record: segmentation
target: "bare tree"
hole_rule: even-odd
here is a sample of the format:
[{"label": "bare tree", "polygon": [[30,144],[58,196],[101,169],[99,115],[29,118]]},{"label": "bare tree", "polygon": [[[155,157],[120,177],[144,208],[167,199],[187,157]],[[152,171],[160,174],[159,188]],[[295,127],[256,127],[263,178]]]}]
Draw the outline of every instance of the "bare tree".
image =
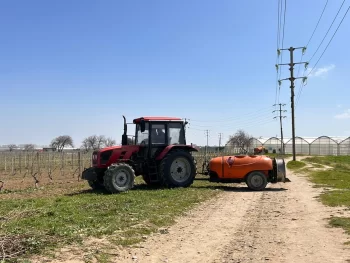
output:
[{"label": "bare tree", "polygon": [[9,151],[13,151],[14,149],[19,148],[14,144],[10,144],[6,147],[8,147]]},{"label": "bare tree", "polygon": [[244,130],[240,129],[232,136],[230,136],[229,141],[228,139],[227,145],[239,148],[240,149],[240,153],[247,153],[248,151],[248,149],[251,144],[253,137],[246,132]]},{"label": "bare tree", "polygon": [[107,146],[112,146],[116,144],[115,140],[114,140],[111,138],[107,138],[103,135],[93,135],[86,138],[82,141],[82,145],[81,148],[82,148],[86,151],[93,150],[97,150]]},{"label": "bare tree", "polygon": [[116,141],[113,139],[109,137],[107,138],[106,138],[104,143],[106,147],[108,147],[116,145]]},{"label": "bare tree", "polygon": [[101,136],[97,136],[97,141],[96,139],[97,143],[97,149],[100,149],[104,147],[105,141],[106,139],[104,135],[99,135]]},{"label": "bare tree", "polygon": [[25,144],[24,147],[24,151],[33,151],[35,148],[34,144]]},{"label": "bare tree", "polygon": [[71,136],[67,135],[61,135],[63,136],[59,136],[53,139],[50,145],[53,148],[60,152],[65,148],[63,147],[69,146],[74,147],[73,140]]}]

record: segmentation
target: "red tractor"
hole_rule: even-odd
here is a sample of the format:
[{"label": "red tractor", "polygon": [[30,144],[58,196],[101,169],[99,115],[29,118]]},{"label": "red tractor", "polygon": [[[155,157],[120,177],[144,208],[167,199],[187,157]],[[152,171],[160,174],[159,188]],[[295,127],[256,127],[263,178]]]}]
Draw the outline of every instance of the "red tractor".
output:
[{"label": "red tractor", "polygon": [[185,130],[186,123],[179,118],[165,117],[143,117],[132,120],[136,126],[135,136],[131,143],[127,134],[127,124],[124,115],[124,132],[122,136],[122,146],[116,146],[104,148],[93,152],[92,157],[92,167],[83,171],[82,178],[88,181],[89,185],[94,189],[101,189],[105,188],[109,193],[117,193],[127,191],[133,187],[135,176],[142,175],[145,182],[149,185],[165,186],[169,188],[178,187],[187,187],[192,184],[196,175],[196,166],[191,151],[197,151],[193,146],[186,145]]}]

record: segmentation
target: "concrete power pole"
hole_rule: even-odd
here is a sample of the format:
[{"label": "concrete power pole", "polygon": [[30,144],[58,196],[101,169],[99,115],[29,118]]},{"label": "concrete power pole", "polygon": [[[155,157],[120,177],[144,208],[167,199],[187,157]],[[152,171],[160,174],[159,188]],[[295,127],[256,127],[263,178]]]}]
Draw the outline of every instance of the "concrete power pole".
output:
[{"label": "concrete power pole", "polygon": [[287,104],[278,103],[280,104],[274,104],[273,106],[279,105],[280,109],[278,110],[274,110],[273,112],[279,111],[279,116],[275,116],[274,119],[279,117],[280,121],[281,137],[281,153],[284,155],[285,154],[283,138],[283,131],[282,122],[282,118],[286,118],[286,116],[282,116],[282,112],[286,112],[286,110],[282,110],[282,106],[284,106]]},{"label": "concrete power pole", "polygon": [[205,130],[206,140],[205,156],[205,158],[207,158],[208,148],[208,142],[209,134],[209,130]]},{"label": "concrete power pole", "polygon": [[284,64],[279,64],[275,66],[278,68],[278,65],[289,65],[291,74],[290,78],[279,80],[280,85],[282,80],[290,80],[291,84],[290,89],[291,87],[291,101],[292,121],[292,133],[293,153],[293,161],[297,160],[296,159],[295,140],[295,125],[294,106],[294,90],[295,86],[294,85],[294,81],[297,79],[303,79],[303,82],[306,78],[307,77],[295,78],[294,75],[294,65],[299,64],[306,64],[306,68],[308,64],[308,62],[304,62],[294,63],[293,58],[293,54],[294,50],[298,49],[302,49],[304,54],[306,49],[305,47],[301,47],[295,48],[291,47],[288,49],[282,49],[278,50],[278,55],[280,52],[280,50],[288,50],[290,53],[290,63]]},{"label": "concrete power pole", "polygon": [[219,153],[221,149],[220,150],[221,146],[222,134],[223,133],[219,133]]},{"label": "concrete power pole", "polygon": [[219,150],[221,146],[222,133],[219,133]]}]

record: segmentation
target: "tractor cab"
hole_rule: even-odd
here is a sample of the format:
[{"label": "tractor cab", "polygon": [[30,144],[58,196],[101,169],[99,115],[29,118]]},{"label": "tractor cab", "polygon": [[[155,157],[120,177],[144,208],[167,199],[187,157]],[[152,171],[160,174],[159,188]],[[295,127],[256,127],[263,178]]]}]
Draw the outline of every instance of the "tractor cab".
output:
[{"label": "tractor cab", "polygon": [[[186,145],[185,132],[185,125],[188,123],[181,121],[183,120],[179,118],[163,117],[142,117],[133,120],[133,124],[137,125],[135,126],[135,134],[134,139],[132,144],[139,146],[139,155],[143,156],[147,159],[154,158],[169,145]],[[126,122],[124,128],[124,133],[122,137],[122,145],[129,145],[131,140],[127,141],[127,137]]]}]

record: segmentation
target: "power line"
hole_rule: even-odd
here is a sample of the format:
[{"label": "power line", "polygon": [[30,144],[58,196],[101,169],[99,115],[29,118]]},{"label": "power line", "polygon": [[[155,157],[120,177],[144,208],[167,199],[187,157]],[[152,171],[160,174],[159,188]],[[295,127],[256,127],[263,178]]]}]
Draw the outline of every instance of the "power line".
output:
[{"label": "power line", "polygon": [[326,47],[317,61],[312,69],[308,74],[307,76],[309,76],[316,67],[318,63],[326,51],[328,47],[332,41],[334,37],[342,23],[346,16],[350,8],[350,6],[349,6],[340,23],[339,24],[332,37],[328,43]]},{"label": "power line", "polygon": [[193,124],[195,125],[191,125],[196,128],[209,128],[220,127],[218,128],[226,127],[239,126],[250,125],[250,124],[259,122],[270,119],[271,117],[271,115],[267,116],[266,114],[266,116],[254,118],[255,119],[247,119],[245,120],[232,123],[229,123],[217,125],[210,125],[202,126]]},{"label": "power line", "polygon": [[259,114],[263,112],[271,112],[269,111],[273,108],[270,106],[268,107],[257,109],[251,112],[249,112],[245,114],[233,115],[235,116],[231,118],[227,118],[211,120],[205,119],[207,120],[199,120],[190,118],[189,121],[200,123],[209,123],[207,122],[213,123],[222,122],[235,121],[238,119],[246,118],[247,117],[251,115],[254,115]]},{"label": "power line", "polygon": [[[283,50],[284,42],[285,28],[286,12],[286,8],[287,10],[286,4],[287,6],[287,1],[285,0],[284,3],[285,3],[284,6],[284,15],[283,22],[282,39],[282,43],[281,47]],[[281,60],[280,60],[282,64],[283,58],[283,51],[281,54]],[[280,73],[278,78],[282,77],[281,76],[282,70],[280,70]]]},{"label": "power line", "polygon": [[309,60],[309,62],[311,61],[319,49],[323,42],[327,36],[336,19],[337,18],[340,11],[341,11],[342,7],[345,2],[345,0],[343,0],[343,2],[338,11],[330,26],[327,31],[324,37],[316,50],[312,56]]},{"label": "power line", "polygon": [[[318,63],[323,56],[326,51],[328,48],[334,37],[342,23],[346,16],[350,8],[350,6],[349,6],[342,19],[335,31],[327,45],[319,58],[315,64],[312,68],[312,69],[308,74],[306,77],[307,77],[315,70]],[[298,103],[299,100],[302,92],[302,84],[301,82],[301,87],[298,94],[297,101],[296,103]],[[340,8],[337,14],[337,16],[339,12],[341,8]],[[334,20],[333,21],[334,23]],[[304,72],[305,74],[305,71]]]},{"label": "power line", "polygon": [[[315,33],[322,18],[325,10],[327,6],[329,0],[327,0],[324,6],[320,16],[314,30],[313,31],[305,47],[307,48],[314,35],[314,33]],[[299,76],[300,69],[301,67],[301,63],[298,68],[298,71],[297,76]],[[304,53],[303,51],[301,57],[300,62],[301,62],[304,55]],[[305,72],[306,71],[304,71],[303,76]]]},{"label": "power line", "polygon": [[[282,5],[281,0],[278,0],[278,6],[277,11],[278,15],[277,24],[277,50],[279,50],[280,46],[280,36],[281,18],[281,14],[280,9]],[[277,102],[278,84],[278,79],[279,69],[277,66],[276,79],[276,83],[275,92],[276,90],[275,99],[275,105]],[[278,63],[279,56],[277,51],[276,58],[276,66]]]},{"label": "power line", "polygon": [[306,46],[306,48],[309,44],[314,35],[314,34],[318,27],[320,21],[323,15],[328,3],[328,0],[327,0],[325,4],[321,14],[314,30]]}]

